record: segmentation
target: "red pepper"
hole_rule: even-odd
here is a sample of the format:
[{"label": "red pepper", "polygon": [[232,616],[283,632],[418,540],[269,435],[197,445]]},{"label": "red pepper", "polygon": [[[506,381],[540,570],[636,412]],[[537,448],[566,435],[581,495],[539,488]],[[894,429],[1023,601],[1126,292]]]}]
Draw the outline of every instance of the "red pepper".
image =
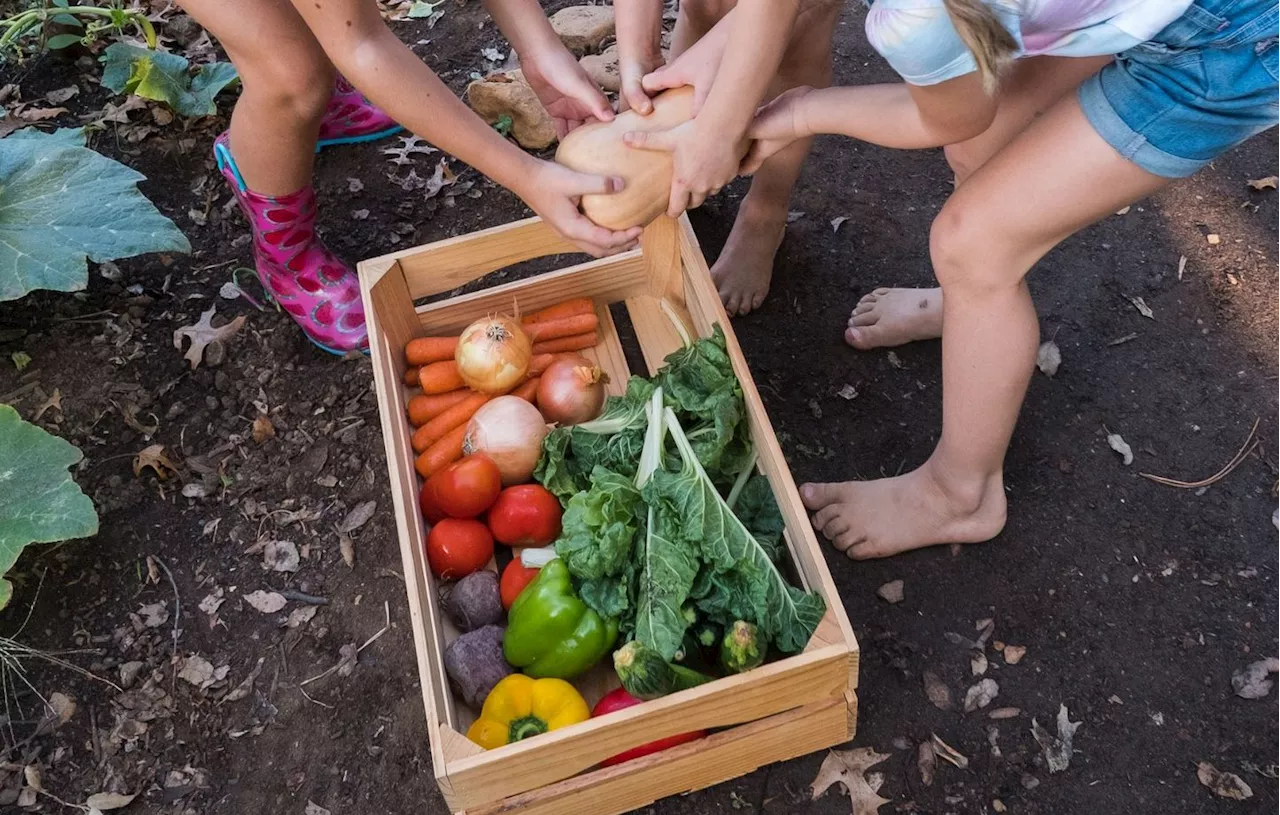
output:
[{"label": "red pepper", "polygon": [[519,555],[519,550],[515,550],[515,556],[503,571],[500,580],[500,592],[501,602],[504,608],[509,610],[517,597],[521,592],[539,573],[540,569],[524,566]]},{"label": "red pepper", "polygon": [[[601,766],[613,766],[639,757],[656,753],[669,748],[705,737],[708,731],[701,730],[669,737],[636,747],[601,762]],[[592,711],[593,718],[642,703],[632,696],[624,688],[617,688],[604,696],[595,706]]]}]

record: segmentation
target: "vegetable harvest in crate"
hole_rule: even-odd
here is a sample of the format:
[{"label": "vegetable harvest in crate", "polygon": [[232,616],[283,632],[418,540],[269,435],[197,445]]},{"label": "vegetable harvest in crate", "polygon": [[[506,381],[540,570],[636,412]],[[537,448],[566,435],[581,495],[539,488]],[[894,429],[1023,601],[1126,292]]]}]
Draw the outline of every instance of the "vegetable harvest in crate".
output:
[{"label": "vegetable harvest in crate", "polygon": [[[767,478],[758,472],[744,399],[719,324],[707,338],[692,340],[680,318],[662,304],[683,342],[652,378],[630,377],[623,393],[603,399],[605,379],[596,365],[582,357],[552,359],[540,368],[540,388],[526,388],[540,338],[597,334],[596,314],[590,301],[570,301],[517,321],[496,317],[478,321],[452,343],[440,338],[413,340],[405,351],[409,362],[420,367],[424,393],[410,402],[410,419],[434,442],[458,433],[457,455],[439,467],[417,468],[427,479],[420,496],[424,515],[433,526],[427,544],[431,568],[446,579],[488,567],[496,540],[516,548],[501,577],[468,587],[486,592],[476,609],[455,609],[450,616],[489,621],[499,608],[508,610],[501,648],[472,646],[463,640],[493,641],[495,625],[463,636],[446,651],[446,672],[470,706],[486,708],[472,739],[488,749],[538,734],[559,725],[511,726],[499,736],[498,704],[480,700],[502,678],[522,671],[531,678],[573,681],[600,663],[613,668],[631,705],[759,667],[769,654],[791,655],[804,649],[827,609],[821,596],[796,587],[787,579],[783,521]],[[427,395],[430,367],[449,362],[448,352],[472,389],[444,404],[437,394]],[[522,406],[486,428],[483,411],[497,409],[505,400]],[[682,742],[675,738],[627,752],[623,760]],[[606,704],[595,711],[603,716],[626,705]],[[497,395],[519,390],[523,397]],[[504,435],[501,446],[487,440]]]}]

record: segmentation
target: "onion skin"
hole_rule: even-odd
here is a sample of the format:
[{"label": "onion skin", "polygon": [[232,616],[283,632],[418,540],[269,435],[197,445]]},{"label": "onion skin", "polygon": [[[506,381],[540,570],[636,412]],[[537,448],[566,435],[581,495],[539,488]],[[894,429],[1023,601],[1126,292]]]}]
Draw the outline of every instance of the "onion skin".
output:
[{"label": "onion skin", "polygon": [[493,460],[500,471],[503,487],[526,483],[531,480],[542,450],[542,443],[548,431],[545,420],[537,408],[520,397],[507,395],[497,397],[480,408],[470,420],[466,428],[463,445],[464,455],[483,453]]},{"label": "onion skin", "polygon": [[545,419],[551,423],[566,426],[582,423],[596,418],[602,409],[605,397],[605,385],[609,380],[608,375],[596,364],[582,357],[556,360],[543,373],[539,384],[537,404]]},{"label": "onion skin", "polygon": [[461,334],[454,356],[460,377],[467,386],[481,393],[494,394],[508,393],[525,378],[532,355],[532,342],[517,320],[502,315],[480,319],[468,326]]}]

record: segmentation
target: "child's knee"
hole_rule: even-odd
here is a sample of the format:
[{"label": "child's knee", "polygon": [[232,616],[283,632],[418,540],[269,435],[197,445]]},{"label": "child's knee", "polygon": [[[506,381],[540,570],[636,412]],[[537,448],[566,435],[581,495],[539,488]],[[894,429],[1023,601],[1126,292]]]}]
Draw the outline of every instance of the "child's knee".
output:
[{"label": "child's knee", "polygon": [[990,210],[978,203],[971,203],[969,197],[954,194],[934,220],[930,232],[930,254],[935,276],[944,290],[959,288],[979,292],[990,292],[1017,284],[1021,278],[1013,279],[1007,273],[1010,264],[1000,263],[992,254],[997,251],[990,237],[999,233],[998,225],[990,223]]},{"label": "child's knee", "polygon": [[683,0],[679,5],[679,13],[687,18],[688,22],[703,31],[709,30],[734,8],[737,0]]},{"label": "child's knee", "polygon": [[306,122],[317,121],[324,115],[332,95],[336,72],[327,59],[304,56],[297,58],[291,54],[284,58],[257,60],[241,72],[246,91],[267,102],[276,111]]}]

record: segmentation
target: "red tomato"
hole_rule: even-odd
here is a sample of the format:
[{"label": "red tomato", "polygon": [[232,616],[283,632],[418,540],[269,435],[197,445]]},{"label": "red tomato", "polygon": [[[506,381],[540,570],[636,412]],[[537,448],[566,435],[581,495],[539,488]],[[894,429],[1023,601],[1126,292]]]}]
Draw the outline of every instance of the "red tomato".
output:
[{"label": "red tomato", "polygon": [[438,486],[438,482],[429,479],[423,486],[420,492],[419,501],[421,511],[425,519],[431,524],[435,524],[447,517],[440,505],[438,497],[434,488]]},{"label": "red tomato", "polygon": [[491,507],[501,491],[501,475],[497,465],[487,456],[478,454],[465,457],[442,469],[428,480],[428,485],[434,484],[432,490],[440,509],[449,517],[463,519],[477,517]]},{"label": "red tomato", "polygon": [[493,556],[494,550],[493,538],[483,523],[473,520],[446,518],[433,526],[427,538],[426,549],[429,565],[433,572],[442,579],[458,579],[484,568]]},{"label": "red tomato", "polygon": [[[664,738],[632,749],[600,762],[602,766],[613,766],[643,756],[652,754],[669,748],[705,737],[708,731],[701,730]],[[633,698],[624,688],[617,688],[604,696],[592,710],[592,718],[597,717],[641,703],[639,699]]]},{"label": "red tomato", "polygon": [[496,540],[507,545],[523,547],[531,546],[538,547],[545,546],[555,541],[561,530],[561,507],[557,498],[542,486],[535,484],[528,484],[510,487],[502,491],[488,513],[488,524]]},{"label": "red tomato", "polygon": [[500,580],[500,592],[501,602],[504,608],[509,610],[519,594],[539,573],[539,569],[524,566],[517,552],[515,557],[503,570]]}]

